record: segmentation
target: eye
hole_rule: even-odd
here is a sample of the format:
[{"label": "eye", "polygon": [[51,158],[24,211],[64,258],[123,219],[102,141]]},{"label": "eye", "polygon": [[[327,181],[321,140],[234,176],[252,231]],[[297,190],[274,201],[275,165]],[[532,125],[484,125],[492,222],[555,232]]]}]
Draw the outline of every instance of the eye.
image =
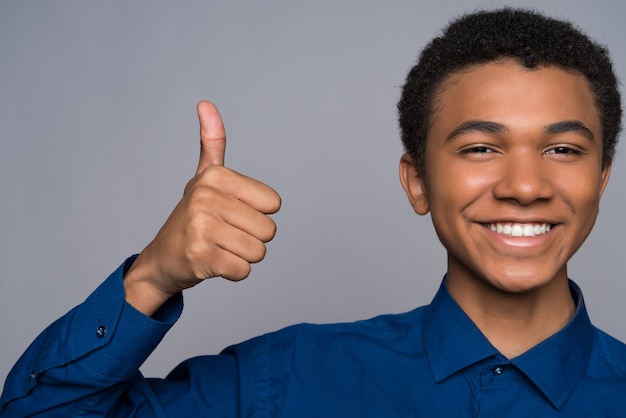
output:
[{"label": "eye", "polygon": [[583,151],[566,146],[556,146],[545,151],[545,154],[562,155],[581,155]]},{"label": "eye", "polygon": [[484,154],[496,152],[494,150],[486,146],[470,146],[472,147],[468,147],[461,150],[460,151],[461,154]]}]

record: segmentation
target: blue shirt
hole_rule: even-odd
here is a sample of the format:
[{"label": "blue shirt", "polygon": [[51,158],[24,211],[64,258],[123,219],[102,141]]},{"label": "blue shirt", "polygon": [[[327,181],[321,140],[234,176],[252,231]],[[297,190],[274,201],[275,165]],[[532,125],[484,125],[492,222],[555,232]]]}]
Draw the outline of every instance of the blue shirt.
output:
[{"label": "blue shirt", "polygon": [[196,357],[181,364],[165,379],[145,379],[137,370],[182,312],[182,297],[172,298],[153,318],[146,317],[124,302],[122,265],[86,301],[47,328],[23,355],[7,378],[0,402],[0,416],[21,417],[39,414],[52,417],[96,416],[147,417],[340,417],[626,417],[626,346],[591,325],[579,288],[570,284],[577,306],[575,316],[564,329],[518,357],[507,361],[488,341],[449,295],[444,282],[430,305],[403,314],[387,315],[353,323],[324,325],[300,324],[226,348],[220,355]]}]

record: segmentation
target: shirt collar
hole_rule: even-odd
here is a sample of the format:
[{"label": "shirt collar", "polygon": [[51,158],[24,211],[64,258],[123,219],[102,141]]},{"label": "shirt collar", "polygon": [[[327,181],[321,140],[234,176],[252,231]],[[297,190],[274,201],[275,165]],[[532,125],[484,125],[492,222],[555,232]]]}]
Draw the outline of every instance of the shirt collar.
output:
[{"label": "shirt collar", "polygon": [[433,375],[436,382],[442,381],[462,369],[488,357],[498,354],[498,352],[454,300],[447,290],[444,279],[433,300],[424,313],[423,328],[424,342]]},{"label": "shirt collar", "polygon": [[[593,335],[593,329],[588,316],[580,288],[570,280],[570,290],[577,306],[574,316],[568,325],[558,332],[510,362],[525,374],[557,409],[561,409],[570,397],[584,374],[591,355]],[[424,342],[435,381],[439,382],[466,367],[499,353],[486,338],[450,295],[444,281],[432,302],[426,309],[423,325]]]}]

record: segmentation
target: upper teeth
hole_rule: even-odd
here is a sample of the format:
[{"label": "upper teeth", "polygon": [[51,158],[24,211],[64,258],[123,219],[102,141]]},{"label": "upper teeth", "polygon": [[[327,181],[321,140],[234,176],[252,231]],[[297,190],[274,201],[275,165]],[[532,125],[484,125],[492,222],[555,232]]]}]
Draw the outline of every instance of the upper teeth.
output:
[{"label": "upper teeth", "polygon": [[544,234],[550,231],[551,228],[550,224],[536,224],[500,223],[493,223],[487,225],[490,230],[499,234],[520,237],[524,236],[529,237]]}]

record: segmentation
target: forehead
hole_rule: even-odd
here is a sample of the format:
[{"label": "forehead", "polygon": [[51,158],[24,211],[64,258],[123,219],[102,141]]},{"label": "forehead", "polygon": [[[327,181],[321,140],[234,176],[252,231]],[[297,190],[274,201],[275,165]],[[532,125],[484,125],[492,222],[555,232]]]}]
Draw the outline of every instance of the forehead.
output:
[{"label": "forehead", "polygon": [[518,129],[530,129],[559,121],[578,120],[584,123],[600,138],[601,134],[600,119],[594,96],[585,77],[577,73],[564,70],[555,66],[540,67],[535,69],[528,69],[511,60],[504,60],[467,68],[452,74],[440,85],[434,102],[429,137],[445,134],[445,131],[469,120],[486,120],[505,124]]}]

